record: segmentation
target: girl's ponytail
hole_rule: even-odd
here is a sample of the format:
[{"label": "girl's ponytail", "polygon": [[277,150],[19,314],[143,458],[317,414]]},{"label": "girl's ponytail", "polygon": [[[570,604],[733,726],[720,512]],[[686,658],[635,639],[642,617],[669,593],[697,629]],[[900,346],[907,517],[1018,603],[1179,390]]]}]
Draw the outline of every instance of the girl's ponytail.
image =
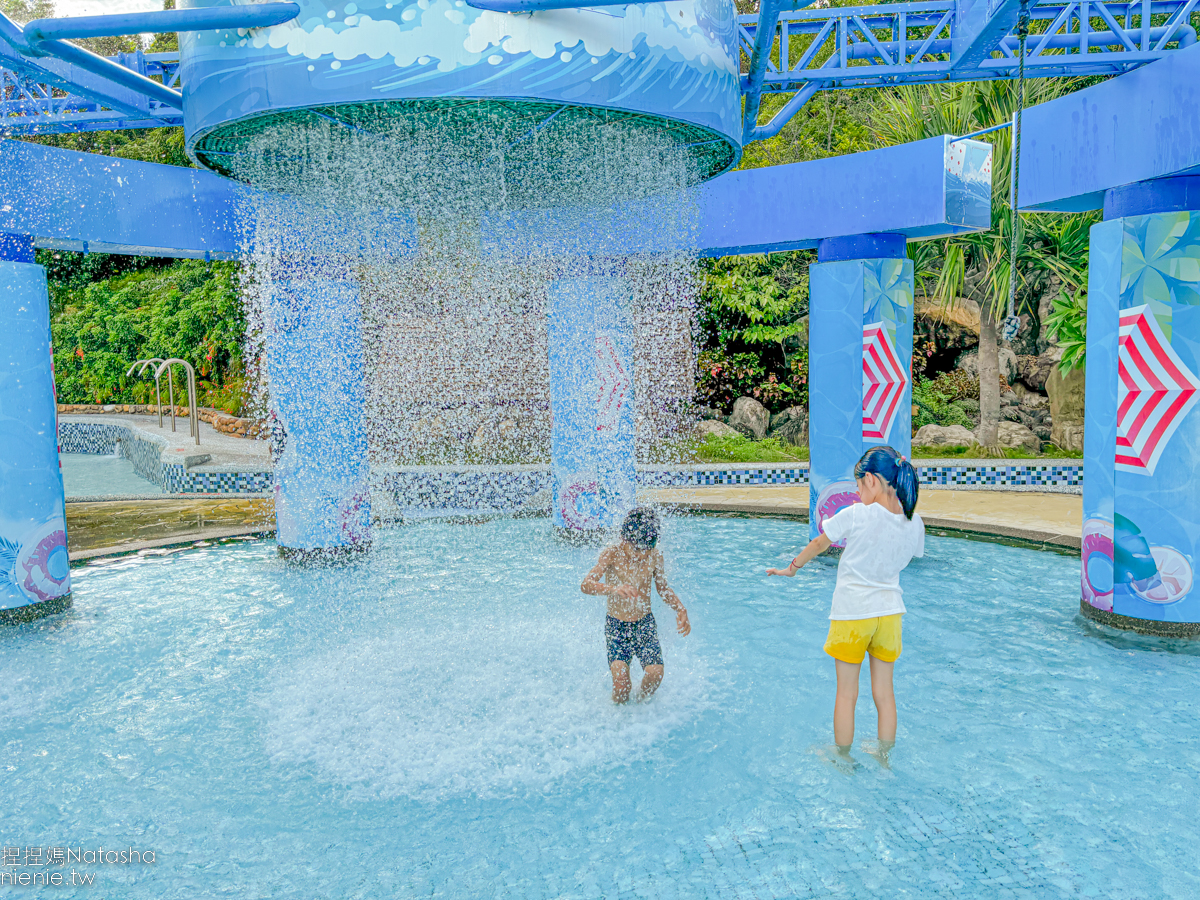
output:
[{"label": "girl's ponytail", "polygon": [[854,474],[857,479],[867,474],[874,474],[881,478],[894,489],[906,518],[911,520],[919,495],[918,479],[915,469],[909,461],[890,446],[877,446],[866,451],[855,466]]},{"label": "girl's ponytail", "polygon": [[919,495],[918,478],[914,467],[905,457],[900,456],[896,463],[896,473],[893,485],[906,517],[911,520]]}]

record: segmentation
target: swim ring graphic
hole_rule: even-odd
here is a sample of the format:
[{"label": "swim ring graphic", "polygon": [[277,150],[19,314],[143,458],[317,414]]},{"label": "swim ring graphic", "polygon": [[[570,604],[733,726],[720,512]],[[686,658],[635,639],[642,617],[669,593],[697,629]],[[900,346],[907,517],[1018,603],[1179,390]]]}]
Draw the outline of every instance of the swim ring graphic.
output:
[{"label": "swim ring graphic", "polygon": [[[1163,605],[1177,602],[1187,596],[1194,584],[1194,574],[1190,559],[1175,548],[1161,545],[1151,545],[1136,523],[1124,516],[1115,513],[1111,528],[1112,564],[1112,585],[1125,585],[1133,595],[1148,602]],[[1107,527],[1101,520],[1088,520],[1084,528],[1084,597],[1088,600],[1088,587],[1094,591],[1096,599],[1087,601],[1101,609],[1112,610],[1112,594],[1104,595],[1104,560],[1097,557],[1104,548],[1101,540],[1096,534],[1099,526],[1092,526],[1096,521]]]},{"label": "swim ring graphic", "polygon": [[70,572],[64,521],[57,519],[43,524],[24,536],[23,540],[15,541],[0,538],[0,606],[11,608],[55,599],[70,593]]},{"label": "swim ring graphic", "polygon": [[571,528],[583,530],[601,527],[601,516],[605,508],[605,504],[601,487],[595,479],[579,479],[566,484],[560,493],[559,511],[566,525]]},{"label": "swim ring graphic", "polygon": [[[841,510],[853,504],[861,502],[856,489],[856,483],[852,481],[838,481],[830,484],[819,494],[816,507],[818,530],[824,534],[824,522]],[[844,547],[844,542],[833,542],[833,546]]]},{"label": "swim ring graphic", "polygon": [[1084,522],[1082,536],[1081,590],[1083,599],[1095,608],[1111,612],[1113,607],[1113,564],[1114,552],[1112,523],[1100,518],[1092,518]]},{"label": "swim ring graphic", "polygon": [[366,491],[360,490],[341,500],[338,509],[339,530],[341,537],[351,545],[359,544],[367,542],[370,536],[370,516],[371,510],[369,497]]},{"label": "swim ring graphic", "polygon": [[1158,570],[1158,582],[1140,589],[1137,583],[1131,583],[1131,588],[1141,599],[1158,604],[1169,604],[1182,599],[1190,592],[1194,581],[1193,570],[1187,558],[1178,550],[1165,546],[1151,546],[1150,551]]}]

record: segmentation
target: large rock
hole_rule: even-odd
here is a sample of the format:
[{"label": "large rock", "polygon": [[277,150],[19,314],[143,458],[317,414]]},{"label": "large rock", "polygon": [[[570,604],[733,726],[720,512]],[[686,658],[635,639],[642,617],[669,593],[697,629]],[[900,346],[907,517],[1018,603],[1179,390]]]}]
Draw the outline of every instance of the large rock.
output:
[{"label": "large rock", "polygon": [[1040,451],[1041,442],[1037,435],[1027,427],[1019,423],[1007,421],[1001,421],[998,427],[997,444],[1002,448],[1023,449],[1035,453]]},{"label": "large rock", "polygon": [[1051,441],[1064,450],[1079,451],[1083,450],[1085,372],[1083,368],[1075,369],[1064,375],[1056,367],[1046,381],[1052,422]]},{"label": "large rock", "polygon": [[976,442],[975,434],[971,430],[959,425],[942,426],[932,424],[921,427],[913,438],[912,443],[917,446],[934,446],[939,445],[968,446]]},{"label": "large rock", "polygon": [[1054,368],[1061,354],[1060,350],[1054,348],[1036,356],[1025,355],[1017,357],[1018,376],[1021,382],[1030,389],[1039,392],[1045,390],[1046,381],[1050,373]]},{"label": "large rock", "polygon": [[740,397],[735,402],[728,423],[730,427],[755,440],[760,440],[766,435],[770,422],[770,415],[767,409],[755,399],[748,397]]},{"label": "large rock", "polygon": [[[1017,356],[1013,351],[1003,347],[998,350],[999,373],[1009,385],[1017,378],[1018,372]],[[957,363],[957,368],[964,370],[970,376],[977,379],[979,375],[978,362],[978,350],[974,349],[962,354]]]},{"label": "large rock", "polygon": [[972,334],[978,339],[980,329],[981,309],[977,302],[963,297],[955,298],[954,304],[949,306],[931,298],[921,296],[916,299],[914,306],[914,316],[938,322],[952,328],[956,327]]},{"label": "large rock", "polygon": [[980,325],[980,310],[978,304],[964,298],[958,298],[952,308],[947,309],[939,302],[923,296],[916,299],[914,309],[914,363],[927,359],[940,369],[951,363],[962,353],[978,344]]},{"label": "large rock", "polygon": [[808,417],[807,408],[800,406],[793,406],[786,409],[782,412],[771,417],[771,437],[778,438],[781,442],[795,446],[807,446],[808,438]]},{"label": "large rock", "polygon": [[705,419],[699,422],[693,427],[693,434],[700,440],[704,440],[707,436],[712,435],[719,437],[741,436],[742,433],[718,420]]}]

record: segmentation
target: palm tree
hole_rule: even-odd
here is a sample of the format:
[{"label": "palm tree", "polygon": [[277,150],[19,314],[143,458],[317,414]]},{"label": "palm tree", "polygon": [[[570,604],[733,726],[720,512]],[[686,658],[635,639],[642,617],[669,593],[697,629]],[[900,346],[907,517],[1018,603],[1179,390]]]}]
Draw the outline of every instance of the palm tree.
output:
[{"label": "palm tree", "polygon": [[[1010,273],[1010,239],[1013,222],[1009,180],[1012,140],[1008,129],[991,133],[993,147],[992,226],[989,232],[968,234],[912,249],[921,257],[919,270],[936,274],[934,296],[948,309],[962,296],[977,302],[981,310],[979,355],[980,413],[979,443],[990,452],[996,452],[1000,412],[999,345],[997,327],[1007,308]],[[1013,119],[1018,94],[1014,82],[995,82],[906,86],[882,93],[873,126],[877,141],[884,146],[914,141],[945,134],[965,134]],[[1024,215],[1017,220],[1021,231],[1017,258],[1018,296],[1023,306],[1029,303],[1028,287],[1037,275],[1054,274],[1073,289],[1080,290],[1086,279],[1087,229],[1095,219],[1090,216],[1040,215]],[[1026,105],[1036,105],[1080,88],[1081,79],[1039,79],[1026,82]]]}]

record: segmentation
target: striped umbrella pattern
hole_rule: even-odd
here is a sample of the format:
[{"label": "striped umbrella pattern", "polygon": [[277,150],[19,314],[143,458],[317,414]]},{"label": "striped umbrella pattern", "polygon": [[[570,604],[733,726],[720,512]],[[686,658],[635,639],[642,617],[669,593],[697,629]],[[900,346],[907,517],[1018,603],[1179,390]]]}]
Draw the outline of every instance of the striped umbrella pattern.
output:
[{"label": "striped umbrella pattern", "polygon": [[1183,419],[1197,402],[1200,382],[1180,359],[1165,336],[1148,304],[1121,311],[1118,358],[1116,470],[1135,474],[1152,475],[1165,447]]},{"label": "striped umbrella pattern", "polygon": [[863,370],[862,401],[863,419],[862,434],[864,439],[884,440],[890,431],[908,383],[908,375],[883,322],[863,325]]},{"label": "striped umbrella pattern", "polygon": [[596,341],[597,392],[596,431],[612,430],[617,427],[623,405],[627,404],[632,383],[622,364],[616,347],[611,337],[602,334]]}]

